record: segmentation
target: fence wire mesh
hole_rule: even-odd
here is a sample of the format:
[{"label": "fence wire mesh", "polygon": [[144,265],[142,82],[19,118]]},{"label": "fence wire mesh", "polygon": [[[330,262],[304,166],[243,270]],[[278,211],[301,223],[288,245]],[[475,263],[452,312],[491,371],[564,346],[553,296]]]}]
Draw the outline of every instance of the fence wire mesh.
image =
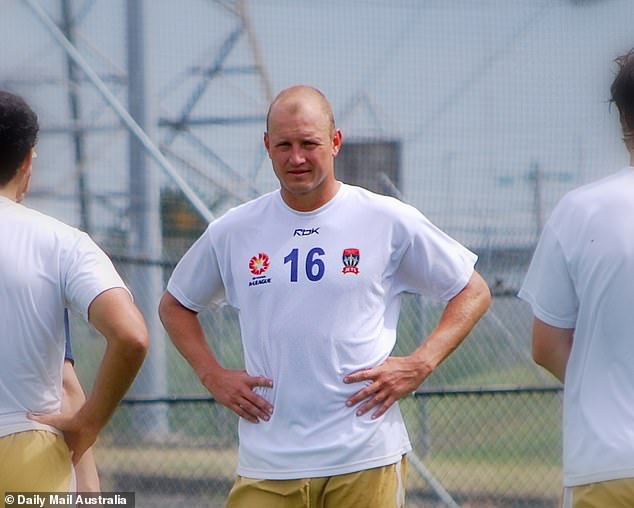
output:
[{"label": "fence wire mesh", "polygon": [[[328,95],[346,139],[336,167],[341,178],[411,202],[443,229],[479,254],[478,268],[494,291],[493,307],[462,346],[421,386],[421,393],[401,402],[416,454],[409,471],[409,507],[450,505],[431,484],[435,482],[461,507],[556,507],[560,486],[560,391],[553,378],[532,364],[530,353],[530,311],[515,297],[539,233],[555,202],[569,189],[617,169],[626,163],[615,112],[607,104],[613,57],[630,47],[634,12],[630,0],[393,0],[310,1],[306,0],[3,0],[0,10],[0,87],[21,93],[38,112],[42,128],[31,193],[26,204],[88,231],[115,261],[147,318],[153,338],[152,352],[140,378],[98,442],[96,453],[104,488],[137,491],[137,506],[221,506],[234,474],[236,459],[236,416],[213,402],[165,336],[155,313],[159,297],[174,264],[206,225],[184,190],[191,189],[213,216],[277,186],[262,144],[265,110],[273,94],[292,83],[311,83]],[[408,296],[403,303],[396,355],[414,349],[434,325],[442,307],[424,298]],[[226,309],[200,315],[217,354],[226,366],[241,367],[242,356],[236,312]],[[77,317],[71,327],[78,373],[87,390],[91,385],[105,344]],[[129,111],[166,158],[167,168],[148,156],[151,150],[118,111],[118,105]],[[82,58],[83,68],[37,12],[38,7]]]},{"label": "fence wire mesh", "polygon": [[[428,474],[444,488],[458,505],[464,507],[556,507],[560,486],[560,394],[558,389],[518,388],[513,389],[471,390],[424,390],[400,403],[417,459],[410,463],[408,478],[408,507],[446,507],[431,484]],[[209,400],[193,397],[175,397],[152,403],[166,405],[170,424],[174,429],[166,439],[150,440],[135,431],[139,404],[129,401],[122,406],[102,437],[97,454],[103,486],[110,490],[135,491],[143,506],[182,506],[185,499],[188,507],[221,506],[232,484],[237,461],[236,444],[237,417],[225,408]],[[422,464],[422,472],[415,464],[419,459]]]}]

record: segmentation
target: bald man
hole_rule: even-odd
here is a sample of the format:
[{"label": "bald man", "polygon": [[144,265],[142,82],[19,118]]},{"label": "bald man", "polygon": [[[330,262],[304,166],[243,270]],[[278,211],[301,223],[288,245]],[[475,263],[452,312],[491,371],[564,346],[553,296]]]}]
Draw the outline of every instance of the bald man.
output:
[{"label": "bald man", "polygon": [[[412,392],[456,348],[487,309],[491,296],[485,283],[473,269],[477,257],[431,224],[419,211],[394,199],[336,181],[334,161],[342,145],[342,132],[336,128],[332,109],[322,92],[307,86],[296,86],[282,91],[270,105],[264,140],[280,189],[237,207],[212,223],[176,266],[160,305],[159,314],[172,340],[214,398],[240,416],[238,477],[227,502],[227,508],[281,508],[319,506],[326,508],[404,507],[405,456],[411,448],[397,401]],[[395,344],[401,294],[405,292],[424,294],[447,303],[438,325],[417,350],[405,357],[390,356]],[[197,316],[205,307],[229,304],[239,311],[245,370],[225,369],[219,362],[209,346]]]}]

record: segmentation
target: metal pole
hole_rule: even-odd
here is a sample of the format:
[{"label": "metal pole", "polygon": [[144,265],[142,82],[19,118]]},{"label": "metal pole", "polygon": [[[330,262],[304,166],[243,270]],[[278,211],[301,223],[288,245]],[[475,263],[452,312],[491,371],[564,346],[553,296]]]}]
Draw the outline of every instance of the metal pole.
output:
[{"label": "metal pole", "polygon": [[[130,229],[128,237],[129,255],[159,260],[162,252],[160,217],[160,187],[156,173],[148,169],[147,150],[131,132],[129,139],[129,205]],[[165,334],[156,311],[162,290],[162,271],[160,266],[135,264],[130,267],[130,284],[137,304],[144,315],[152,338],[152,343],[143,367],[130,393],[135,396],[163,396],[167,394]],[[144,56],[144,41],[143,0],[127,0],[127,34],[128,106],[130,113],[140,127],[147,132],[153,125],[149,100],[152,95],[146,87],[146,60]],[[135,430],[145,438],[157,439],[169,432],[166,405],[161,404],[156,406],[135,408],[133,419]]]},{"label": "metal pole", "polygon": [[266,68],[264,62],[251,20],[248,7],[247,0],[238,0],[238,12],[247,33],[249,43],[256,67],[259,73],[265,99],[269,104],[273,99],[273,91],[270,79]]},{"label": "metal pole", "polygon": [[434,476],[414,452],[410,452],[407,456],[409,462],[414,468],[423,478],[437,495],[441,501],[445,504],[447,508],[460,508],[460,507],[442,485]]},{"label": "metal pole", "polygon": [[534,182],[534,211],[535,215],[536,237],[539,238],[543,229],[542,195],[543,177],[543,173],[539,164],[537,161],[533,161],[530,175]]},{"label": "metal pole", "polygon": [[[80,211],[80,228],[87,233],[91,233],[91,225],[87,183],[86,176],[84,169],[84,134],[81,129],[73,129],[72,132],[74,147],[74,156],[76,169],[78,173],[78,188]],[[68,90],[69,103],[73,125],[76,126],[81,118],[80,98],[78,89],[79,85],[76,66],[72,59],[67,56]],[[64,32],[70,43],[74,45],[74,24],[70,0],[62,0],[62,13]]]},{"label": "metal pole", "polygon": [[122,122],[135,136],[158,165],[178,187],[195,209],[205,221],[210,222],[214,219],[214,215],[185,181],[177,172],[144,131],[139,126],[108,88],[97,74],[83,58],[74,46],[67,39],[47,13],[43,9],[36,0],[22,0],[29,7],[67,54],[83,72],[106,102],[119,117]]}]

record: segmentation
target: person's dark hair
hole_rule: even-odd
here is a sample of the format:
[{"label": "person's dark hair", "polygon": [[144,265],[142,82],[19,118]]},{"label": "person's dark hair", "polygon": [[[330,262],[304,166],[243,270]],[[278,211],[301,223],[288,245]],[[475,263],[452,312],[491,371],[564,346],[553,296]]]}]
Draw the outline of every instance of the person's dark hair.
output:
[{"label": "person's dark hair", "polygon": [[615,60],[619,68],[615,78],[611,86],[611,102],[615,104],[619,111],[625,142],[629,149],[634,149],[634,47],[628,52]]},{"label": "person's dark hair", "polygon": [[17,173],[18,169],[30,150],[36,145],[39,128],[37,116],[25,101],[19,96],[6,91],[0,90],[0,186],[6,185]]}]

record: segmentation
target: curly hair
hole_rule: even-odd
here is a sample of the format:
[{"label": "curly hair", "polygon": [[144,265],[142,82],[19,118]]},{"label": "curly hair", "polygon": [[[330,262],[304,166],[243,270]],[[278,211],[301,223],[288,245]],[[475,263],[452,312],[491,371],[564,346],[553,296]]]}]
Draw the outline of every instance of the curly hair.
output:
[{"label": "curly hair", "polygon": [[615,59],[618,69],[617,73],[611,86],[611,102],[615,104],[619,111],[623,132],[624,140],[629,149],[634,149],[634,47],[625,54]]},{"label": "curly hair", "polygon": [[0,186],[4,186],[15,177],[20,166],[29,152],[36,145],[39,128],[37,116],[25,101],[19,96],[7,91],[0,90]]}]

